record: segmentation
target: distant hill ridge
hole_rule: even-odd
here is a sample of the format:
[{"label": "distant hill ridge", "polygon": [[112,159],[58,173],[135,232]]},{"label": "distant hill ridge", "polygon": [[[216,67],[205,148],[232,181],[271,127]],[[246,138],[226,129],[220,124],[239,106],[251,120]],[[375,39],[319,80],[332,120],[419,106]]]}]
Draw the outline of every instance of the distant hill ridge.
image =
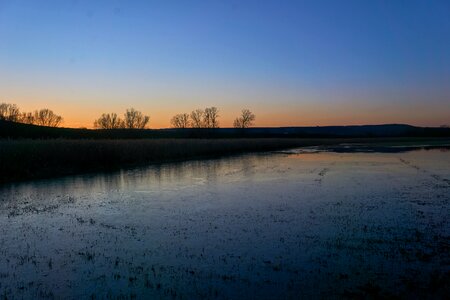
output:
[{"label": "distant hill ridge", "polygon": [[150,129],[138,130],[124,129],[104,130],[48,127],[32,125],[0,120],[0,138],[7,138],[12,139],[25,138],[40,139],[57,138],[80,139],[84,138],[91,139],[115,139],[156,138],[234,138],[305,137],[311,138],[346,137],[450,137],[450,128],[432,127],[418,127],[409,125],[401,124],[365,125],[333,126],[299,127],[258,127],[245,129],[229,128],[206,129],[200,128],[172,129]]}]

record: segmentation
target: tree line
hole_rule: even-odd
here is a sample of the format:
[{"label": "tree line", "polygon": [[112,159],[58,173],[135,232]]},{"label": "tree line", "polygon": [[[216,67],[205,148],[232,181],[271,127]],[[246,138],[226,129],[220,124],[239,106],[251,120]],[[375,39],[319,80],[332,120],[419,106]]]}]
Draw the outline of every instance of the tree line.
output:
[{"label": "tree line", "polygon": [[[63,118],[49,109],[42,109],[31,112],[21,112],[17,105],[6,103],[0,103],[0,120],[4,120],[21,123],[45,126],[58,127],[63,122]],[[122,118],[115,113],[103,113],[93,124],[94,128],[99,129],[145,129],[149,122],[150,117],[137,110],[131,108],[126,110]],[[173,128],[219,128],[219,110],[215,107],[209,107],[204,109],[198,109],[194,110],[190,113],[183,113],[173,116],[170,122]],[[233,125],[236,128],[247,128],[253,125],[256,118],[254,114],[248,109],[243,109],[240,115],[234,120]]]},{"label": "tree line", "polygon": [[219,120],[218,122],[219,115],[217,107],[211,107],[209,108],[201,109],[197,109],[193,111],[189,114],[185,113],[175,115],[171,120],[171,126],[174,128],[219,128]]},{"label": "tree line", "polygon": [[144,115],[142,112],[138,111],[132,108],[126,110],[124,114],[124,119],[120,118],[116,113],[105,113],[100,116],[94,123],[94,128],[99,129],[144,129],[147,125],[150,119],[149,116]]},{"label": "tree line", "polygon": [[[190,113],[183,113],[173,116],[170,122],[172,128],[219,128],[219,110],[215,107],[210,107],[203,109],[197,109]],[[101,129],[120,129],[124,128],[129,129],[144,129],[148,123],[150,118],[138,111],[132,108],[127,110],[122,120],[116,113],[103,113],[94,123],[94,128]],[[247,128],[253,125],[256,118],[254,114],[248,109],[243,109],[240,116],[235,119],[233,125],[236,128]]]},{"label": "tree line", "polygon": [[44,126],[56,127],[60,125],[63,121],[62,117],[54,113],[52,110],[44,108],[45,109],[36,110],[33,112],[21,112],[18,106],[14,104],[4,103],[0,103],[0,120],[5,120],[15,122]]},{"label": "tree line", "polygon": [[[208,108],[202,109],[197,109],[193,111],[189,114],[185,113],[175,115],[171,120],[171,126],[174,128],[219,128],[219,124],[218,120],[219,116],[218,109],[215,107]],[[256,118],[254,114],[248,109],[243,109],[240,116],[235,119],[233,125],[236,128],[247,128],[253,125]]]}]

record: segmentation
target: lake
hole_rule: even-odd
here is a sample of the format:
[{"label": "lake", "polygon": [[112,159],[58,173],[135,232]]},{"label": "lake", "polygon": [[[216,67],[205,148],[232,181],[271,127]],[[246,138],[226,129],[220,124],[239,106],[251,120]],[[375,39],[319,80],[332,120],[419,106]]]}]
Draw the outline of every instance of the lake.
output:
[{"label": "lake", "polygon": [[0,189],[0,296],[10,298],[162,298],[177,299],[244,298],[267,299],[308,297],[319,298],[374,296],[443,297],[450,292],[450,152],[448,147],[433,149],[361,148],[343,145],[337,148],[311,148],[155,165],[112,173],[92,174],[3,185]]}]

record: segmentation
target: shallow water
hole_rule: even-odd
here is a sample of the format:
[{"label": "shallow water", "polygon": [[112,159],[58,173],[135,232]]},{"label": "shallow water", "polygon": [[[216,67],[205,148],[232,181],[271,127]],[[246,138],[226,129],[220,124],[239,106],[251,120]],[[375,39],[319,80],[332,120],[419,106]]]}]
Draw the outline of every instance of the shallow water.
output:
[{"label": "shallow water", "polygon": [[446,149],[422,150],[394,153],[351,153],[309,150],[236,156],[227,158],[167,164],[106,174],[87,175],[9,185],[0,188],[0,296],[10,298],[87,298],[244,298],[355,297],[370,294],[374,296],[443,296],[449,293],[450,277],[450,152]]}]

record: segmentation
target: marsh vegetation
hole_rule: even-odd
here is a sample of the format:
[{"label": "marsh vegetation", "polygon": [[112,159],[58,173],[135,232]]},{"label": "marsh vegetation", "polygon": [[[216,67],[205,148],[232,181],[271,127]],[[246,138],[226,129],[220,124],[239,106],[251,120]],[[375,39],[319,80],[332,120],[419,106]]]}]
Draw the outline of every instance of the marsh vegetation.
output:
[{"label": "marsh vegetation", "polygon": [[109,170],[150,163],[189,159],[233,154],[251,151],[265,151],[295,147],[320,143],[329,143],[333,141],[290,139],[144,139],[134,140],[130,139],[118,140],[74,140],[54,139],[52,140],[0,140],[0,182],[57,176],[84,172]]}]

